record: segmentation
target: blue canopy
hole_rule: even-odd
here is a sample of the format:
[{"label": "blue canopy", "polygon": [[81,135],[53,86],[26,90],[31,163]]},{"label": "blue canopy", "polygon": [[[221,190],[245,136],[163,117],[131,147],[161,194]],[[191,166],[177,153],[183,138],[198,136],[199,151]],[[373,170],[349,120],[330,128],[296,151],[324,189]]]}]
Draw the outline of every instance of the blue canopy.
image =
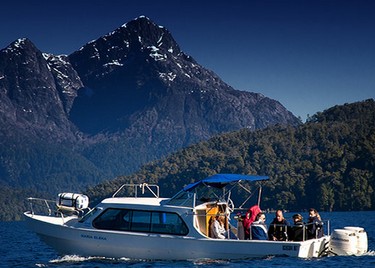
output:
[{"label": "blue canopy", "polygon": [[267,180],[270,178],[267,176],[247,175],[235,174],[217,174],[212,176],[211,176],[204,179],[200,181],[185,186],[183,190],[186,191],[193,189],[199,185],[204,183],[204,184],[218,188],[222,188],[226,186],[228,184],[232,182],[245,181],[254,181]]}]

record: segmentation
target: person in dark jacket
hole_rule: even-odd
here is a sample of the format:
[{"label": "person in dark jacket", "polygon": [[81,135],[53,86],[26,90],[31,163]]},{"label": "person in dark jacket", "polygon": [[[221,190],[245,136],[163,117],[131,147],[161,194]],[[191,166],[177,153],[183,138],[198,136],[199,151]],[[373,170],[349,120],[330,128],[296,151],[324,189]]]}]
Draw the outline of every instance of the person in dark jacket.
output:
[{"label": "person in dark jacket", "polygon": [[250,235],[251,233],[251,239],[256,240],[266,240],[268,239],[267,232],[267,228],[265,222],[266,218],[264,213],[260,212],[256,217],[254,222],[251,225],[251,230]]},{"label": "person in dark jacket", "polygon": [[275,216],[275,217],[271,223],[268,230],[268,238],[269,240],[278,241],[287,241],[288,239],[288,235],[287,233],[290,226],[289,222],[284,218],[282,210],[277,210]]},{"label": "person in dark jacket", "polygon": [[302,215],[298,214],[294,214],[293,217],[294,225],[289,228],[289,233],[288,231],[289,239],[289,240],[294,241],[303,241],[307,239],[307,234],[306,225],[304,224]]},{"label": "person in dark jacket", "polygon": [[323,228],[323,223],[319,214],[316,209],[312,208],[310,208],[309,211],[309,219],[307,225],[308,240],[309,239],[320,238],[324,235]]}]

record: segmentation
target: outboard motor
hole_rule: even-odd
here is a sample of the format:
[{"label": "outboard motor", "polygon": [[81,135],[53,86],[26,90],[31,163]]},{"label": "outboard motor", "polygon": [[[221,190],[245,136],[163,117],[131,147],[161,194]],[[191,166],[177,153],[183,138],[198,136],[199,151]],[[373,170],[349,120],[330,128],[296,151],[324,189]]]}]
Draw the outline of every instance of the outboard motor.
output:
[{"label": "outboard motor", "polygon": [[368,241],[367,234],[364,229],[365,228],[357,227],[344,227],[345,231],[346,230],[354,231],[356,235],[357,241],[357,254],[355,255],[360,255],[365,254],[368,250]]},{"label": "outboard motor", "polygon": [[334,229],[331,235],[330,246],[330,250],[333,254],[338,255],[361,255],[365,254],[368,250],[368,243],[367,234],[364,230],[364,228],[358,227],[344,227],[344,229]]}]

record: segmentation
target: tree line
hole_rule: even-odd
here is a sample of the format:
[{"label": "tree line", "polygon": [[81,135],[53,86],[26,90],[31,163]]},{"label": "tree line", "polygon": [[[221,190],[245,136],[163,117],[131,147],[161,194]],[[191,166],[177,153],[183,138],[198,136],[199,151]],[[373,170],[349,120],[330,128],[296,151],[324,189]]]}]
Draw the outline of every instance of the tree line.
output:
[{"label": "tree line", "polygon": [[246,129],[216,136],[210,139],[179,151],[165,158],[145,165],[137,172],[130,176],[121,176],[88,189],[88,194],[97,201],[115,191],[118,186],[126,182],[149,182],[158,183],[161,187],[162,196],[170,197],[185,185],[213,174],[222,173],[256,174],[270,176],[270,180],[263,185],[263,195],[262,208],[276,209],[301,210],[313,207],[326,211],[369,210],[374,209],[375,139],[375,103],[372,99],[366,101],[334,107],[309,118],[306,123],[296,127],[279,125],[256,131]]},{"label": "tree line", "polygon": [[[298,126],[277,125],[256,131],[245,129],[220,135],[178,151],[162,159],[148,163],[131,175],[118,177],[90,187],[82,192],[90,196],[91,206],[103,198],[111,195],[122,183],[138,182],[159,183],[162,197],[170,197],[186,185],[217,173],[232,173],[266,175],[270,177],[269,181],[263,183],[263,192],[262,209],[274,209],[303,210],[312,207],[326,211],[373,210],[375,198],[374,186],[375,160],[375,101],[371,100],[333,107],[308,118],[307,122]],[[50,178],[45,186],[26,190],[16,183],[14,188],[2,184],[4,191],[0,192],[0,220],[15,220],[22,219],[22,214],[28,207],[25,201],[28,196],[55,198],[46,192],[47,186],[60,188],[65,185],[67,190],[79,189],[64,179],[67,174],[61,174],[61,178]],[[90,172],[93,176],[99,172],[83,161],[76,163],[75,169],[65,171],[73,173],[72,178],[83,176],[82,172]],[[56,162],[63,166],[66,161],[70,167],[69,158],[56,158]],[[42,170],[43,163],[26,162]],[[52,156],[58,155],[53,151]]]}]

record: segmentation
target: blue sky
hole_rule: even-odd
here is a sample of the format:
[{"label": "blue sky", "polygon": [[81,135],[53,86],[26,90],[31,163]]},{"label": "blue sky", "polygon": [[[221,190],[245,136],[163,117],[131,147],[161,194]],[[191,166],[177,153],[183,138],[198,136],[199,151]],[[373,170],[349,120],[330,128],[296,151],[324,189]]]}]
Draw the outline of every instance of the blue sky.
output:
[{"label": "blue sky", "polygon": [[230,1],[210,0],[162,0],[158,1],[96,0],[35,1],[19,0],[0,4],[0,48],[4,48],[16,39],[26,37],[30,39],[41,51],[56,54],[70,54],[88,42],[96,39],[135,18],[144,15],[170,31],[184,52],[192,56],[200,64],[218,74],[223,80],[236,89],[256,92],[279,101],[289,110],[304,120],[307,116],[326,109],[335,105],[353,102],[375,97],[375,0],[256,0],[234,0]]}]

